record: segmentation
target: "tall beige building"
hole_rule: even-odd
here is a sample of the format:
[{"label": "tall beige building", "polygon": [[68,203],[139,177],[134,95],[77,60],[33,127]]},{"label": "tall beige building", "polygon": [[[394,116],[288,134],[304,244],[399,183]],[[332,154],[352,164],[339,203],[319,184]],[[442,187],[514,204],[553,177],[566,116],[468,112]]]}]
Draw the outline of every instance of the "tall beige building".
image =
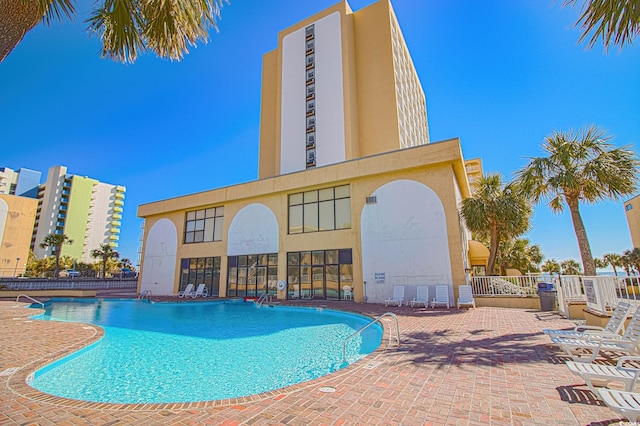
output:
[{"label": "tall beige building", "polygon": [[318,167],[399,149],[429,143],[425,96],[390,1],[378,1],[356,12],[352,11],[347,1],[343,1],[279,33],[277,49],[264,55],[263,66],[259,177],[264,178]]},{"label": "tall beige building", "polygon": [[458,210],[461,200],[471,195],[459,139],[429,143],[425,97],[389,0],[380,0],[354,13],[345,0],[279,33],[277,48],[264,56],[260,140],[259,180],[141,205],[137,216],[145,218],[139,291],[151,291],[153,295],[173,295],[190,284],[207,286],[209,296],[254,297],[266,293],[281,299],[309,298],[381,303],[392,294],[394,286],[404,286],[406,301],[416,296],[418,286],[428,286],[434,296],[436,285],[448,285],[452,304],[458,284],[465,284],[465,269],[469,267],[469,234],[461,221]]},{"label": "tall beige building", "polygon": [[634,248],[640,247],[640,195],[637,195],[624,203],[625,212]]},{"label": "tall beige building", "polygon": [[24,272],[25,266],[28,259],[30,248],[31,237],[38,201],[34,198],[4,194],[0,194],[0,276],[14,276]]}]

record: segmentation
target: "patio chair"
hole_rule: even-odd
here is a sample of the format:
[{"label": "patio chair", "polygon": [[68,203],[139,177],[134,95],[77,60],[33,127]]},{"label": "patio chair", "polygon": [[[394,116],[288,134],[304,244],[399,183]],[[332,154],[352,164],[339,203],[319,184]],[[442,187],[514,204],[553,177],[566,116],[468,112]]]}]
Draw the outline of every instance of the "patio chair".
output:
[{"label": "patio chair", "polygon": [[429,302],[429,290],[428,286],[417,286],[417,296],[410,301],[410,307],[414,307],[422,305],[422,306],[426,307]]},{"label": "patio chair", "polygon": [[640,340],[640,306],[635,312],[631,319],[629,324],[624,333],[620,336],[615,337],[609,336],[590,336],[588,335],[581,339],[577,338],[569,338],[563,339],[555,337],[551,339],[572,357],[574,361],[588,363],[594,361],[601,352],[611,352],[624,353],[630,355],[635,355],[640,354],[639,346]]},{"label": "patio chair", "polygon": [[457,307],[459,310],[461,306],[471,306],[474,308],[476,307],[475,300],[473,297],[471,285],[461,285],[458,287],[459,295],[457,303]]},{"label": "patio chair", "polygon": [[204,298],[208,296],[208,292],[207,288],[205,284],[199,284],[197,289],[192,295],[193,298],[202,297]]},{"label": "patio chair", "polygon": [[343,299],[346,300],[353,300],[353,295],[352,288],[349,286],[345,286],[347,285],[343,286]]},{"label": "patio chair", "polygon": [[624,331],[624,324],[631,307],[630,303],[622,301],[618,303],[605,327],[583,325],[577,326],[570,330],[556,329],[546,329],[542,331],[551,337],[568,338],[580,338],[589,335],[594,335],[598,334],[603,335],[608,335],[612,336],[619,335],[621,331]]},{"label": "patio chair", "polygon": [[610,409],[628,419],[632,424],[636,425],[640,414],[640,393],[602,388],[598,390],[598,392],[601,398]]},{"label": "patio chair", "polygon": [[629,362],[635,362],[636,366],[640,361],[640,357],[634,356],[626,356],[620,358],[615,366],[602,364],[567,361],[566,364],[570,371],[584,379],[587,386],[597,395],[598,393],[596,386],[607,386],[610,381],[617,381],[623,383],[626,391],[632,391],[640,374],[640,368],[631,366],[624,366]]},{"label": "patio chair", "polygon": [[394,305],[398,305],[396,306],[401,307],[404,301],[404,297],[405,287],[403,286],[394,286],[393,292],[393,296],[385,300],[385,306]]},{"label": "patio chair", "polygon": [[444,285],[436,285],[436,294],[435,298],[431,302],[431,308],[440,305],[445,305],[448,309],[450,306],[449,301],[448,286]]},{"label": "patio chair", "polygon": [[184,290],[178,292],[177,296],[180,298],[183,298],[191,296],[194,292],[194,284],[188,284]]}]

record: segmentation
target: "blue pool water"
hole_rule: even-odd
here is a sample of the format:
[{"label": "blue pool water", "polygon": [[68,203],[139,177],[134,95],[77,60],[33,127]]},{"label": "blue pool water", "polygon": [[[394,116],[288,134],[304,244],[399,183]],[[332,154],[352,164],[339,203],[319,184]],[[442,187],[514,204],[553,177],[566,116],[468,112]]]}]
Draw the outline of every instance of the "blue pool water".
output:
[{"label": "blue pool water", "polygon": [[[363,316],[328,310],[290,307],[257,307],[252,303],[203,302],[199,303],[153,303],[125,300],[103,300],[77,301],[55,300],[38,319],[89,323],[104,327],[105,336],[93,345],[43,368],[35,373],[30,385],[41,391],[66,398],[109,403],[156,403],[216,400],[258,394],[316,378],[342,368],[342,347],[344,339],[371,320]],[[346,350],[348,363],[354,362],[375,350],[381,342],[382,329],[376,325],[348,340]]]}]

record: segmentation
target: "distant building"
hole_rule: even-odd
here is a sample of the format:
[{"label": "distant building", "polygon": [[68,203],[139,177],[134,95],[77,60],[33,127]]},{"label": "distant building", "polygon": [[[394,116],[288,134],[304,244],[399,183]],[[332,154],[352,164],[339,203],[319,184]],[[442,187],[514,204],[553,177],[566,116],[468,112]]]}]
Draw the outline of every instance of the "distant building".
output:
[{"label": "distant building", "polygon": [[625,212],[634,248],[639,247],[640,249],[640,195],[637,195],[624,203]]},{"label": "distant building", "polygon": [[458,138],[429,144],[425,97],[389,0],[380,0],[354,13],[345,0],[279,33],[277,49],[264,55],[260,139],[259,180],[142,205],[137,210],[145,225],[139,291],[151,290],[154,295],[171,295],[191,284],[205,284],[210,296],[253,297],[266,293],[282,299],[354,299],[361,302],[381,302],[392,295],[394,285],[406,286],[406,301],[416,296],[417,286],[428,285],[433,295],[436,285],[449,285],[452,303],[458,285],[465,283],[465,270],[470,268],[468,243],[471,236],[458,215],[460,202],[471,195],[467,171]]},{"label": "distant building", "polygon": [[32,232],[38,203],[36,199],[14,195],[0,194],[0,276],[14,276],[23,272],[29,255]]},{"label": "distant building", "polygon": [[23,168],[15,171],[7,167],[0,167],[0,194],[15,195],[33,198],[37,198],[38,188],[41,177],[41,172]]},{"label": "distant building", "polygon": [[68,174],[65,166],[56,166],[49,169],[47,181],[38,188],[38,207],[31,245],[36,256],[41,257],[53,254],[50,248],[44,249],[39,246],[48,234],[66,234],[74,244],[64,245],[61,254],[88,263],[96,261],[89,255],[94,249],[98,249],[100,244],[108,244],[115,248],[118,244],[126,188],[122,186],[103,183],[91,178]]}]

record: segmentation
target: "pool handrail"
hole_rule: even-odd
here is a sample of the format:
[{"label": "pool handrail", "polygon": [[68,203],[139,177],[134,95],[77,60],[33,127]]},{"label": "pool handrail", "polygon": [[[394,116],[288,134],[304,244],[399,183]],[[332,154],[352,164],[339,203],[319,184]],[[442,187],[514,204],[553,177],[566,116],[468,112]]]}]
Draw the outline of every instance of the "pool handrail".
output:
[{"label": "pool handrail", "polygon": [[256,300],[254,300],[254,304],[259,307],[261,307],[268,297],[268,293],[264,293]]},{"label": "pool handrail", "polygon": [[44,303],[37,300],[25,294],[19,294],[16,299],[16,303],[20,303],[19,302],[20,297],[25,297],[30,300],[37,304],[41,305],[42,309],[45,309],[45,307]]},{"label": "pool handrail", "polygon": [[[396,335],[396,342],[398,347],[400,347],[400,336],[399,325],[397,317],[394,313],[390,312],[386,312],[373,320],[369,323],[357,330],[353,333],[344,339],[343,344],[342,350],[343,358],[343,363],[346,363],[346,345],[347,341],[356,335],[360,333],[369,327],[378,322],[382,325],[381,321],[384,317],[388,316],[392,317],[395,321]],[[389,331],[389,340],[391,340],[391,331]]]}]

